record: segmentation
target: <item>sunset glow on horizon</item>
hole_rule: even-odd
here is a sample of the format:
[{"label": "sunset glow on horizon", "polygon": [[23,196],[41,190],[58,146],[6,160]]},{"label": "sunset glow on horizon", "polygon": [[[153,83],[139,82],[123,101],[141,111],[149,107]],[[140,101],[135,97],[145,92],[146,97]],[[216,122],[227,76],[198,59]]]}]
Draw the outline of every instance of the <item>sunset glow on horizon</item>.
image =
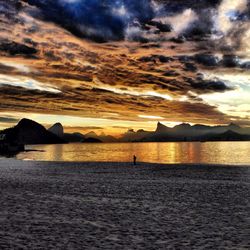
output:
[{"label": "sunset glow on horizon", "polygon": [[213,125],[234,123],[244,126],[250,126],[250,3],[246,0],[189,1],[151,0],[118,0],[96,1],[76,0],[58,0],[52,1],[30,0],[0,1],[0,99],[0,129],[13,126],[24,117],[32,119],[48,127],[58,122],[62,123],[66,132],[77,132],[86,133],[92,131],[118,136],[130,129],[155,130],[158,121],[170,127],[183,123]]}]

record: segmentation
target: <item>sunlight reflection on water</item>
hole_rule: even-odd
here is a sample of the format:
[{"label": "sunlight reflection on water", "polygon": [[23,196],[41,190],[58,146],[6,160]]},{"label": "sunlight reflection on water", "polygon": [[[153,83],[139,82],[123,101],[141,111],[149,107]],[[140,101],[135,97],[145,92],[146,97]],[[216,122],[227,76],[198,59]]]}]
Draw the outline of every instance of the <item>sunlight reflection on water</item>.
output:
[{"label": "sunlight reflection on water", "polygon": [[40,150],[36,151],[26,152],[18,154],[16,158],[24,160],[51,161],[99,161],[122,162],[128,162],[132,161],[133,154],[137,156],[138,161],[144,162],[167,163],[207,163],[230,164],[250,164],[250,142],[208,142],[204,143],[196,142],[186,142],[178,143],[172,142],[174,143],[124,143],[78,144],[48,145],[40,145],[28,146],[25,148],[29,149]]}]

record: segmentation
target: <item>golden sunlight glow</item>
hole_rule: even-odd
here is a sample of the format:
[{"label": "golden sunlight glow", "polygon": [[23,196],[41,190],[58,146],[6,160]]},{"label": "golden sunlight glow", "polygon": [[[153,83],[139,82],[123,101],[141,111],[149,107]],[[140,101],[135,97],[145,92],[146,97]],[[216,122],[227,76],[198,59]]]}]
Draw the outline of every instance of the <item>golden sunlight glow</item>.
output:
[{"label": "golden sunlight glow", "polygon": [[152,120],[161,120],[165,118],[158,116],[144,115],[138,115],[138,117]]}]

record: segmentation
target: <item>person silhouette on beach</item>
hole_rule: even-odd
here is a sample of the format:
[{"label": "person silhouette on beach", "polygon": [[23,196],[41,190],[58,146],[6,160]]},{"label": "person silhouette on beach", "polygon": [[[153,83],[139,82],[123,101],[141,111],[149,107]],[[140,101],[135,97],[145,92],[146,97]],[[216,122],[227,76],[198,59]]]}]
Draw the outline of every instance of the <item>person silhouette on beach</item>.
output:
[{"label": "person silhouette on beach", "polygon": [[136,164],[136,162],[137,158],[134,154],[133,158],[133,162],[135,166]]}]

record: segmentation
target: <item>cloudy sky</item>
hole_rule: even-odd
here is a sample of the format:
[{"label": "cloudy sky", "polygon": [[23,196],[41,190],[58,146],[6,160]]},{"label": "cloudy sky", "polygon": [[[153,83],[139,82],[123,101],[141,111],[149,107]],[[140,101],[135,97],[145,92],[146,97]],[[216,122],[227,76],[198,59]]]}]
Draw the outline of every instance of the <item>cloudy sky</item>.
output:
[{"label": "cloudy sky", "polygon": [[103,0],[0,0],[0,129],[14,125],[22,117],[31,118],[47,126],[60,121],[68,131],[87,132],[91,130],[113,134],[124,132],[129,128],[154,130],[157,120],[171,126],[182,122],[210,124],[223,124],[234,122],[244,126],[250,126],[250,0]]}]

